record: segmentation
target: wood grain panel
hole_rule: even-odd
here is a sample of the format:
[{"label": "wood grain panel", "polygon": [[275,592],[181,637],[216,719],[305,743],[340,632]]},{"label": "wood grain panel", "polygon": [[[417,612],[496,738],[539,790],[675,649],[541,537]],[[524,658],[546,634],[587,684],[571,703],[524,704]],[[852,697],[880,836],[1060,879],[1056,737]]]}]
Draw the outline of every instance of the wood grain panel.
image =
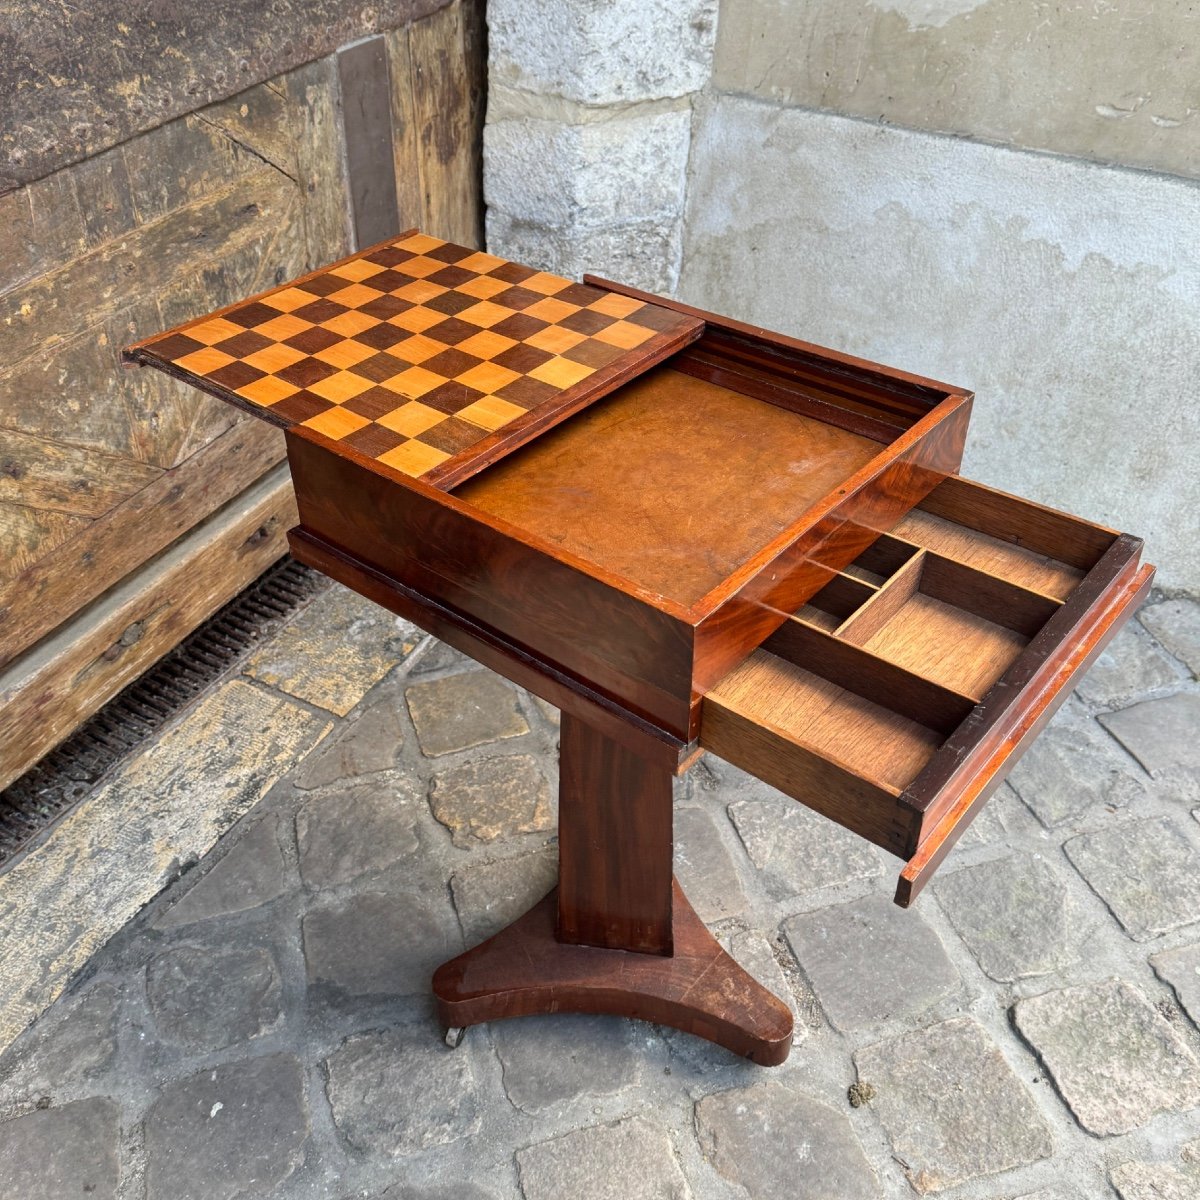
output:
[{"label": "wood grain panel", "polygon": [[295,521],[295,500],[286,470],[283,465],[212,516],[171,549],[6,672],[0,675],[0,789],[9,783],[70,734],[72,730],[170,649],[286,552],[286,532]]}]

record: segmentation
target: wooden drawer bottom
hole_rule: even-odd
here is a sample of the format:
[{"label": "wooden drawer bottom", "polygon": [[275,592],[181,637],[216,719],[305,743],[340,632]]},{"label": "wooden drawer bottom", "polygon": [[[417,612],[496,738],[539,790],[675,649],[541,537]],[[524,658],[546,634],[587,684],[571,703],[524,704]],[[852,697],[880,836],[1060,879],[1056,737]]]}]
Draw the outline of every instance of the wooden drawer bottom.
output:
[{"label": "wooden drawer bottom", "polygon": [[966,481],[952,478],[820,591],[704,698],[700,744],[910,862],[898,889],[898,903],[910,903],[967,824],[1148,590],[1154,569],[1138,566],[1140,541]]}]

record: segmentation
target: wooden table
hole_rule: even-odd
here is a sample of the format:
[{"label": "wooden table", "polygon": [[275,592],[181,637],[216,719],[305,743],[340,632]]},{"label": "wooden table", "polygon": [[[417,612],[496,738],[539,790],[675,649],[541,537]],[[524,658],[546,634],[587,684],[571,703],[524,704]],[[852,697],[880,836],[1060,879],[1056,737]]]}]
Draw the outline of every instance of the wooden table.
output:
[{"label": "wooden table", "polygon": [[904,859],[896,902],[910,904],[964,828],[1151,585],[1138,540],[958,478],[970,393],[591,278],[580,284],[414,232],[128,349],[128,360],[153,365],[285,428],[301,523],[289,536],[293,555],[401,615],[562,709],[558,887],[535,908],[491,939],[439,967],[432,984],[446,1027],[556,1011],[611,1012],[680,1027],[766,1065],[786,1059],[793,1031],[790,1010],[736,964],[699,920],[672,875],[672,779],[709,749]]}]

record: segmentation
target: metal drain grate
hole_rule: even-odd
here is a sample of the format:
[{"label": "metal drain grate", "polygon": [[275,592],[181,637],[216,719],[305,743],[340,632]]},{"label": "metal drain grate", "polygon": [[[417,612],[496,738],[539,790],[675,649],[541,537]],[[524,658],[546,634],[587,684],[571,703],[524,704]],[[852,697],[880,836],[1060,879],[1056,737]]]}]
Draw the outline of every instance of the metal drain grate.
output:
[{"label": "metal drain grate", "polygon": [[264,638],[329,585],[327,577],[285,556],[89,719],[63,743],[0,794],[0,866],[95,787],[116,766],[217,679],[239,665]]}]

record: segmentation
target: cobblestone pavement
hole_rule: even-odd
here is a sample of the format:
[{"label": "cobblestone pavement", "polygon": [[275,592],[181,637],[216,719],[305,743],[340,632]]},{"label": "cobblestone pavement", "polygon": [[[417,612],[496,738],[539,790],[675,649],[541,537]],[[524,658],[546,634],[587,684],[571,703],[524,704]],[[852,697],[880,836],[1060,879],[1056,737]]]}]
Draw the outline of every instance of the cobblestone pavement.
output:
[{"label": "cobblestone pavement", "polygon": [[[1182,599],[1154,602],[1111,648],[908,913],[890,904],[897,862],[727,765],[708,758],[677,786],[677,870],[699,911],[745,966],[794,1005],[798,1039],[788,1063],[766,1071],[678,1032],[616,1019],[562,1016],[474,1027],[456,1051],[443,1045],[427,990],[434,965],[505,923],[549,888],[554,873],[555,711],[342,589],[332,588],[103,789],[103,812],[121,816],[107,838],[66,826],[0,879],[0,922],[16,925],[13,874],[42,925],[9,1021],[47,1009],[0,1057],[0,1196],[34,1200],[233,1200],[238,1197],[417,1200],[860,1199],[941,1194],[973,1200],[1196,1200],[1200,1192],[1200,605]],[[174,878],[140,913],[126,913],[112,883],[127,862]],[[113,923],[89,943],[96,895]],[[51,863],[53,891],[35,892],[37,863]]]}]

